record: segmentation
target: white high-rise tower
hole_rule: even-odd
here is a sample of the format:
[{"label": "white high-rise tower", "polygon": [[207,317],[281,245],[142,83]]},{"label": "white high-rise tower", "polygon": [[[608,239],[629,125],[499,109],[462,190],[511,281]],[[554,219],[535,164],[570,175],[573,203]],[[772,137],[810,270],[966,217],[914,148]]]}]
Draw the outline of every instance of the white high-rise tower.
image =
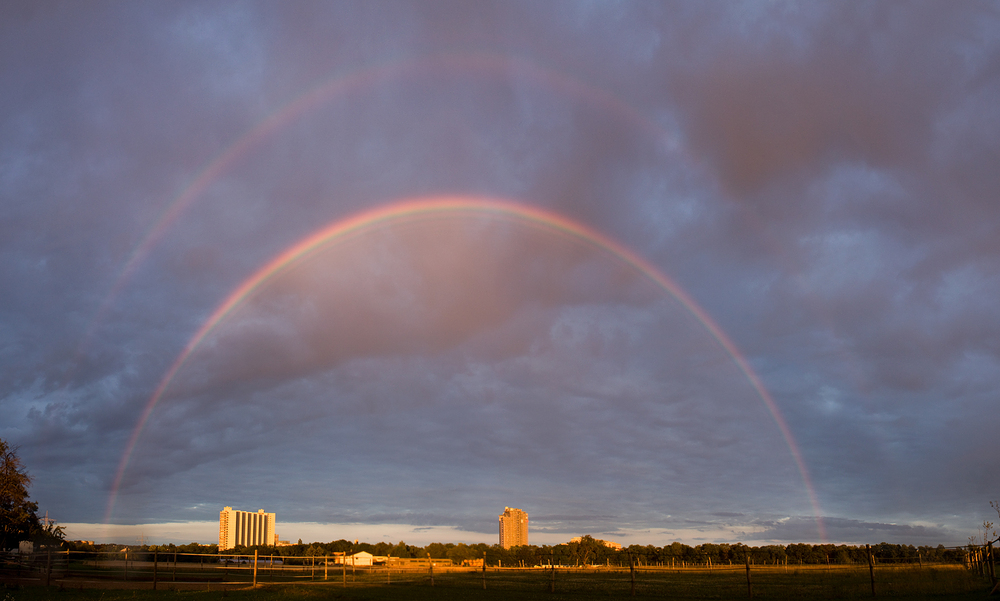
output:
[{"label": "white high-rise tower", "polygon": [[219,552],[241,546],[275,545],[275,513],[265,513],[262,508],[256,513],[234,510],[227,505],[220,513]]}]

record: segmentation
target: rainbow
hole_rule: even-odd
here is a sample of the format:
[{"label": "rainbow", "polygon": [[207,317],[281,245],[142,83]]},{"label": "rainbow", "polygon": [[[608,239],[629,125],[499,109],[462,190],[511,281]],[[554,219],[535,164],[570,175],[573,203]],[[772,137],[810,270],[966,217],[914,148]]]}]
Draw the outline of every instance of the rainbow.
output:
[{"label": "rainbow", "polygon": [[378,85],[406,77],[427,78],[439,72],[457,72],[474,76],[502,77],[514,72],[540,86],[544,86],[623,118],[638,129],[655,132],[658,140],[675,149],[679,146],[663,128],[611,93],[555,71],[544,68],[523,59],[493,55],[464,56],[440,55],[374,66],[341,75],[313,87],[273,112],[245,132],[207,163],[185,187],[175,196],[131,252],[107,294],[95,313],[76,351],[74,363],[78,363],[89,343],[116,299],[143,262],[181,216],[221,176],[237,165],[266,140],[303,116],[329,102]]},{"label": "rainbow", "polygon": [[825,542],[826,536],[818,500],[800,450],[786,422],[772,397],[739,349],[707,312],[677,284],[652,264],[628,248],[607,236],[585,225],[553,212],[505,200],[464,196],[445,196],[406,199],[347,217],[318,230],[291,246],[267,263],[236,288],[203,323],[173,363],[154,391],[129,439],[114,480],[104,521],[109,524],[116,496],[132,453],[149,418],[175,377],[207,335],[230,314],[284,269],[333,241],[342,241],[361,235],[375,228],[424,217],[443,214],[480,215],[522,223],[543,231],[568,237],[609,253],[636,269],[682,304],[703,326],[733,360],[767,408],[784,438],[806,487],[814,513],[820,537]]}]

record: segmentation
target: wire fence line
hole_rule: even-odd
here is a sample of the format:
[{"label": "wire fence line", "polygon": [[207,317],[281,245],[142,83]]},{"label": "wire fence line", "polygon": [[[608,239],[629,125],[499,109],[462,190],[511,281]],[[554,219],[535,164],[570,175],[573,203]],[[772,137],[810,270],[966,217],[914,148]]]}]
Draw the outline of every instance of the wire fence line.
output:
[{"label": "wire fence line", "polygon": [[[423,576],[435,563],[450,564],[448,560],[431,561],[420,559],[404,559],[396,565],[366,566],[352,565],[349,557],[346,562],[334,555],[290,557],[281,555],[172,553],[123,551],[117,552],[96,552],[65,550],[43,551],[33,553],[0,555],[0,577],[3,581],[39,584],[58,584],[94,582],[127,582],[152,584],[203,584],[236,585],[314,581],[357,581],[359,575],[369,579],[374,573],[405,580],[407,575],[416,574]],[[443,565],[438,570],[468,570]]]},{"label": "wire fence line", "polygon": [[763,596],[808,594],[819,598],[868,595],[918,594],[986,590],[996,585],[995,558],[991,553],[970,553],[963,563],[933,563],[907,558],[889,558],[876,562],[871,554],[867,563],[797,565],[789,562],[753,563],[748,559],[742,564],[684,561],[663,565],[614,564],[578,566],[540,565],[532,567],[486,565],[470,567],[453,566],[449,560],[398,560],[372,566],[354,566],[333,554],[293,557],[273,555],[170,553],[125,550],[111,553],[63,550],[43,550],[30,554],[0,555],[0,578],[5,584],[85,588],[218,589],[295,584],[310,584],[347,587],[374,586],[422,586],[492,588],[512,591],[545,589],[562,593],[603,591],[619,595],[673,594],[681,596],[711,589],[725,596]]}]

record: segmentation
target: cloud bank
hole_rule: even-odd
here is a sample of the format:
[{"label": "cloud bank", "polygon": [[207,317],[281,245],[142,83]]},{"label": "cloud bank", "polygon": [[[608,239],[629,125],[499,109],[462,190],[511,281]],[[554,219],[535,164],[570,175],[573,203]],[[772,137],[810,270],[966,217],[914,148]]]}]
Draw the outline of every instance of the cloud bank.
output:
[{"label": "cloud bank", "polygon": [[[0,11],[0,436],[16,444],[34,479],[32,496],[61,523],[96,524],[108,517],[114,525],[212,522],[223,505],[273,511],[286,523],[358,524],[427,527],[491,537],[504,505],[528,510],[539,536],[611,533],[641,543],[732,539],[807,542],[853,542],[962,543],[988,513],[1000,462],[991,441],[1000,370],[999,170],[1000,14],[989,2],[807,6],[784,4],[708,7],[695,3],[381,3],[62,4],[12,2]],[[803,477],[775,419],[731,357],[692,312],[629,265],[596,247],[509,221],[455,214],[395,223],[326,246],[270,279],[194,347],[146,421],[116,490],[118,467],[158,385],[214,311],[268,261],[327,224],[404,199],[443,195],[503,198],[556,213],[622,243],[677,283],[731,338],[770,392],[809,470]]]}]

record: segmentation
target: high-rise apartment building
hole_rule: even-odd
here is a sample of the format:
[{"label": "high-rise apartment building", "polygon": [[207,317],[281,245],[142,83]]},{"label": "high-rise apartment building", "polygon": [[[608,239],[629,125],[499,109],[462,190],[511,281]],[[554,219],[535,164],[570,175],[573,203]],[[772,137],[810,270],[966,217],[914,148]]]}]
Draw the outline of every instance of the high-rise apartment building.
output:
[{"label": "high-rise apartment building", "polygon": [[275,528],[275,513],[266,513],[261,508],[257,513],[234,510],[227,505],[220,513],[219,551],[224,551],[240,546],[275,545],[276,541]]},{"label": "high-rise apartment building", "polygon": [[499,516],[499,543],[505,549],[523,545],[528,545],[528,533],[529,519],[527,513],[519,509],[515,508],[505,507],[504,513]]}]

